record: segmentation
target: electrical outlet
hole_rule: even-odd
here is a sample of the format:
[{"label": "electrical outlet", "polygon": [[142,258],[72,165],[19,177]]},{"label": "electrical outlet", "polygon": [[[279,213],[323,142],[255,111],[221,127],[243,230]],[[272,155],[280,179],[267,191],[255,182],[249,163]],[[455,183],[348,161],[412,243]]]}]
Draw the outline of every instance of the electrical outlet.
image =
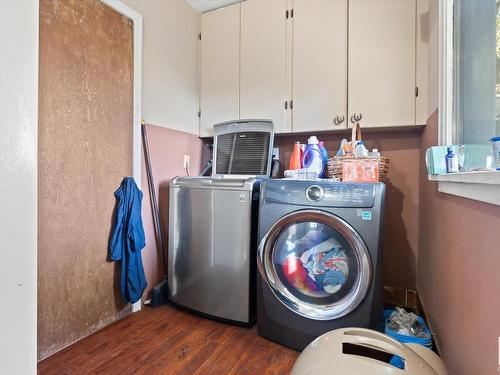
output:
[{"label": "electrical outlet", "polygon": [[188,169],[190,166],[190,155],[184,155],[183,163],[183,167],[186,169]]}]

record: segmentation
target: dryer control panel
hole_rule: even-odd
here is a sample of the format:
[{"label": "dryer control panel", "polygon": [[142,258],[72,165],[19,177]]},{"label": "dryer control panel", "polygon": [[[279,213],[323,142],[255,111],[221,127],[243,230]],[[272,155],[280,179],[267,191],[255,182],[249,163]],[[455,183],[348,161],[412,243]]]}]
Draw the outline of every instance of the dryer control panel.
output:
[{"label": "dryer control panel", "polygon": [[330,207],[350,207],[354,208],[373,207],[375,196],[375,189],[378,184],[368,183],[337,183],[325,181],[320,181],[316,182],[310,181],[282,180],[267,180],[265,184],[265,195],[263,198],[267,201],[299,205]]}]

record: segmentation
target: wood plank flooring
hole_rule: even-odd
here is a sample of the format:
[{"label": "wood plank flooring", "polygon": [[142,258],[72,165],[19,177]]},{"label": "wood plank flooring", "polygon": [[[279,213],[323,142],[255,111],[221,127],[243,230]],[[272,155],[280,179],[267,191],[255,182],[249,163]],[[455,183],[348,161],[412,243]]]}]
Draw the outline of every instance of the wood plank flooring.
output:
[{"label": "wood plank flooring", "polygon": [[257,335],[256,328],[242,328],[213,321],[182,311],[170,306],[163,306],[154,310],[148,307],[117,322],[48,358],[38,363],[38,374],[194,374],[198,375],[213,374],[288,374],[299,353],[266,340]]}]

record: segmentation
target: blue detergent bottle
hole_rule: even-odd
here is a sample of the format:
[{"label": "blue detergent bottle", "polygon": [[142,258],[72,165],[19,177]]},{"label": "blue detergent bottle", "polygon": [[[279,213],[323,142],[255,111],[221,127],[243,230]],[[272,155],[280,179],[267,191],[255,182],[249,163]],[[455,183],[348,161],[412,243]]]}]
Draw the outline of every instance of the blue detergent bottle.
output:
[{"label": "blue detergent bottle", "polygon": [[303,168],[307,169],[307,171],[314,173],[318,178],[324,174],[324,158],[322,153],[320,149],[318,140],[316,136],[311,136],[308,140],[308,144],[304,152],[303,159]]}]

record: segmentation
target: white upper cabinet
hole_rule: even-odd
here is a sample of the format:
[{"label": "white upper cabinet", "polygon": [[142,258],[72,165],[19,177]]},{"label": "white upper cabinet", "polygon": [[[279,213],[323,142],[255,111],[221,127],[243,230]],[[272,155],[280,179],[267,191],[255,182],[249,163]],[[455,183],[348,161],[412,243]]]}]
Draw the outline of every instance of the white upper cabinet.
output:
[{"label": "white upper cabinet", "polygon": [[202,40],[201,44],[200,91],[200,108],[201,112],[200,125],[200,137],[213,136],[213,125],[218,122],[234,120],[239,118],[239,86],[240,54],[240,4],[236,4],[213,11],[201,14],[201,32]]},{"label": "white upper cabinet", "polygon": [[298,132],[347,128],[347,16],[347,0],[294,0],[293,5],[293,96],[293,131]]},{"label": "white upper cabinet", "polygon": [[272,119],[276,133],[291,132],[309,132],[342,129],[351,126],[353,121],[359,121],[363,127],[414,126],[425,118],[426,88],[422,83],[422,90],[416,98],[417,82],[426,82],[428,73],[425,69],[425,41],[417,41],[417,32],[421,39],[421,28],[417,23],[417,4],[419,13],[425,13],[424,0],[249,0],[206,13],[201,15],[201,62],[200,137],[212,136],[214,123],[247,118]]},{"label": "white upper cabinet", "polygon": [[415,125],[415,87],[416,61],[415,50],[416,37],[415,33],[416,25],[416,0],[349,0],[349,40],[348,51],[349,55],[348,84],[349,122],[354,115],[362,116],[361,123],[363,127],[379,127]]},{"label": "white upper cabinet", "polygon": [[287,26],[287,21],[285,17],[286,7],[286,0],[248,0],[241,3],[241,57],[240,80],[240,118],[245,119],[249,118],[272,119],[276,133],[291,131],[291,126],[286,119],[285,101],[288,100],[287,93],[287,72],[286,68],[287,48],[286,44]]}]

